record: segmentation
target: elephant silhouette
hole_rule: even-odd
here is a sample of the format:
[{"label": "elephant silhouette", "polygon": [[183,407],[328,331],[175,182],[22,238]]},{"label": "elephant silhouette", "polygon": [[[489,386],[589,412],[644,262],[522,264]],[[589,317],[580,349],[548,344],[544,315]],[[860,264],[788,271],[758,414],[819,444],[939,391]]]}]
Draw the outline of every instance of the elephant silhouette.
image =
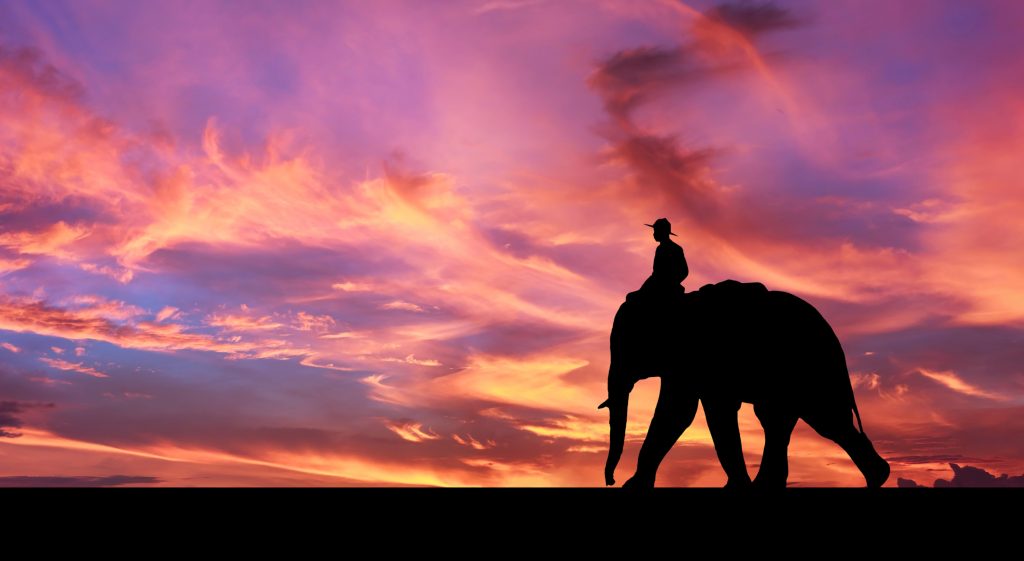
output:
[{"label": "elephant silhouette", "polygon": [[[657,405],[639,455],[635,475],[622,486],[628,488],[654,487],[657,469],[664,457],[693,420],[700,400],[719,460],[728,478],[726,487],[785,487],[788,476],[787,451],[792,431],[800,418],[822,436],[834,441],[846,451],[865,478],[868,487],[879,487],[889,478],[890,466],[875,450],[863,429],[841,344],[830,325],[812,305],[790,293],[767,290],[763,284],[727,280],[684,294],[630,293],[615,315],[610,338],[611,359],[608,377],[608,399],[598,407],[608,407],[610,414],[610,444],[605,470],[606,485],[614,485],[614,473],[623,449],[629,394],[637,380],[655,376],[662,378]],[[764,430],[765,442],[761,464],[755,479],[751,481],[744,462],[737,413],[742,403],[751,403]]]}]

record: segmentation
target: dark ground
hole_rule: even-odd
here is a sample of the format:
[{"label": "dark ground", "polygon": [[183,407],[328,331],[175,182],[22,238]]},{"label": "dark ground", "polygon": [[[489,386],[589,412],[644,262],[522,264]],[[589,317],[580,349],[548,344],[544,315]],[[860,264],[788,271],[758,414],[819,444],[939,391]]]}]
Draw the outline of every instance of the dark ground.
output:
[{"label": "dark ground", "polygon": [[173,528],[215,533],[241,531],[252,538],[267,538],[289,528],[316,534],[343,532],[358,537],[361,533],[394,532],[395,539],[418,533],[467,537],[483,532],[508,538],[544,535],[588,535],[587,541],[613,535],[644,536],[665,528],[688,534],[724,531],[739,536],[768,532],[773,535],[848,535],[901,537],[929,541],[969,536],[974,530],[991,536],[1004,532],[1018,542],[1024,537],[1021,508],[1024,503],[1024,489],[849,489],[794,488],[768,493],[732,492],[721,489],[661,488],[638,494],[617,488],[503,489],[453,488],[37,488],[0,489],[6,537],[16,536],[19,525],[60,527],[96,525],[105,529],[133,527],[142,532]]},{"label": "dark ground", "polygon": [[50,489],[0,489],[0,525],[12,559],[61,559],[57,552],[68,551],[73,559],[239,559],[444,560],[462,558],[486,560],[675,559],[686,561],[749,559],[770,561],[806,558],[819,560],[900,559],[1018,559],[1024,530],[1020,513],[1024,489],[789,489],[768,494],[736,493],[718,489],[661,488],[638,496],[619,489],[440,489],[424,488],[322,489],[100,488]]}]

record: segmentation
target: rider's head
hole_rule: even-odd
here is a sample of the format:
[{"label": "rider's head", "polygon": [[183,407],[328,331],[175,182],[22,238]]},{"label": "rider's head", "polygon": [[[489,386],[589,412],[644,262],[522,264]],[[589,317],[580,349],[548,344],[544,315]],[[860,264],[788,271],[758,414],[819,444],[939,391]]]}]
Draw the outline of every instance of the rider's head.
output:
[{"label": "rider's head", "polygon": [[670,235],[676,235],[671,230],[671,223],[665,218],[659,218],[652,224],[645,224],[645,225],[653,228],[654,239],[660,242],[668,239]]}]

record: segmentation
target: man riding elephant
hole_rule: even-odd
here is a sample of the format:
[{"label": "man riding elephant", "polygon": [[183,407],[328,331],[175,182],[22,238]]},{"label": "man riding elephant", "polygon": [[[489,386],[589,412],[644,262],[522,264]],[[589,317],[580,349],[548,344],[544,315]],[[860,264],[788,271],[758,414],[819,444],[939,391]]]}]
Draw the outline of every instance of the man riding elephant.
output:
[{"label": "man riding elephant", "polygon": [[654,230],[653,235],[655,240],[659,242],[655,255],[652,273],[644,283],[640,289],[627,295],[627,301],[638,297],[647,300],[651,297],[658,302],[669,298],[682,296],[685,292],[685,288],[680,284],[688,275],[688,267],[683,250],[680,246],[671,240],[669,236],[677,236],[671,230],[671,223],[665,218],[659,218],[652,224],[644,224]]},{"label": "man riding elephant", "polygon": [[[670,240],[671,224],[662,217],[650,225],[658,245],[652,274],[638,291],[631,292],[616,313],[609,340],[611,355],[608,374],[608,398],[597,407],[609,409],[609,449],[605,467],[605,483],[611,486],[625,443],[629,396],[638,380],[661,377],[661,389],[650,427],[638,455],[636,473],[623,487],[639,488],[654,487],[657,469],[666,454],[691,424],[700,404],[705,414],[715,450],[728,479],[727,487],[761,486],[785,487],[788,477],[788,447],[794,426],[800,420],[844,449],[865,478],[868,487],[881,487],[890,476],[890,466],[867,439],[858,411],[842,345],[831,326],[811,304],[787,292],[769,291],[762,283],[725,280],[688,293],[679,283],[689,275],[682,248]],[[744,459],[737,415],[742,403],[750,403],[765,432],[765,448],[757,476],[751,482]]]}]

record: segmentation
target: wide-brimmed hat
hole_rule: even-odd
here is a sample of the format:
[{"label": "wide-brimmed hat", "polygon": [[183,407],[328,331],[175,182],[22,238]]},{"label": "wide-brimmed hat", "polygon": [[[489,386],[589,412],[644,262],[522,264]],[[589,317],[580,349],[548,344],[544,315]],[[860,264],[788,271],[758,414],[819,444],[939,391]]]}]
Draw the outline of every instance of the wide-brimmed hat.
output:
[{"label": "wide-brimmed hat", "polygon": [[669,221],[665,218],[659,218],[652,224],[645,224],[645,226],[651,227],[655,229],[655,230],[662,229],[668,230],[671,235],[676,236],[676,234],[671,231],[671,225]]}]

